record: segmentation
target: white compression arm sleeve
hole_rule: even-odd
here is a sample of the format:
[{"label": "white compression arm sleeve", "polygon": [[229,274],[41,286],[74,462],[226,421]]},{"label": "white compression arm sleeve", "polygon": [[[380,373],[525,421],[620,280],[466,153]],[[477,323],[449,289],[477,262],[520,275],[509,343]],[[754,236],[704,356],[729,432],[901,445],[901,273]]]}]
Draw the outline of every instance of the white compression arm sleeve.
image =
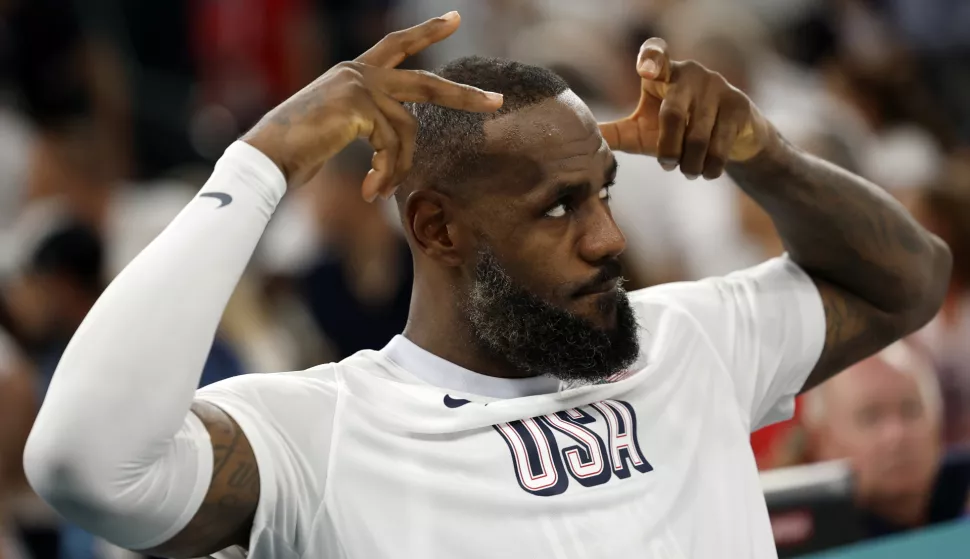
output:
[{"label": "white compression arm sleeve", "polygon": [[207,432],[190,407],[222,313],[287,185],[281,172],[264,154],[240,141],[229,147],[200,193],[152,243],[118,275],[93,308],[69,344],[57,368],[25,450],[25,468],[32,486],[66,518],[122,547],[142,550],[164,542],[183,529],[198,509],[211,481],[212,449]]}]

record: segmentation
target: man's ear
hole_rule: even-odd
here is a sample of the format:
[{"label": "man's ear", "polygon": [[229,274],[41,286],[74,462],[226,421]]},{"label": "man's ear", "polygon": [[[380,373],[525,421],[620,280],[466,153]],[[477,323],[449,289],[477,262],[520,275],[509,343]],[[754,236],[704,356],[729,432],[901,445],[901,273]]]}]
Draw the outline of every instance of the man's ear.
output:
[{"label": "man's ear", "polygon": [[443,193],[429,189],[419,189],[410,193],[405,203],[405,225],[408,234],[414,241],[414,250],[418,250],[430,257],[448,266],[459,266],[464,263],[471,239],[469,232],[455,218],[454,200]]}]

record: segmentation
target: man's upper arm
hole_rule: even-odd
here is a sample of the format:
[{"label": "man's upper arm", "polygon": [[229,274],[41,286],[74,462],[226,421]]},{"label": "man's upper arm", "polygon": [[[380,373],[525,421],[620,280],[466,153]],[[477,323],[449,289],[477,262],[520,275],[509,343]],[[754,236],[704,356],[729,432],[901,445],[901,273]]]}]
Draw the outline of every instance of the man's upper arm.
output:
[{"label": "man's upper arm", "polygon": [[811,389],[853,364],[874,354],[901,338],[912,329],[905,320],[880,310],[868,302],[829,282],[813,277],[822,300],[825,317],[825,340],[821,356],[802,388],[801,393]]},{"label": "man's upper arm", "polygon": [[169,541],[150,550],[149,553],[177,558],[181,557],[190,558],[208,555],[234,545],[247,546],[260,494],[260,481],[258,468],[254,452],[247,438],[237,423],[224,411],[213,404],[197,400],[192,407],[193,413],[201,419],[210,436],[213,449],[213,465],[212,480],[201,507],[186,527]]},{"label": "man's upper arm", "polygon": [[313,528],[313,520],[323,500],[329,461],[330,445],[338,391],[334,366],[322,366],[298,373],[245,374],[207,386],[197,392],[192,411],[206,427],[213,448],[213,465],[211,483],[198,511],[181,532],[154,550],[159,554],[177,557],[195,557],[215,553],[236,545],[247,548],[250,554],[271,557],[298,557],[305,551],[298,546],[307,541]]}]

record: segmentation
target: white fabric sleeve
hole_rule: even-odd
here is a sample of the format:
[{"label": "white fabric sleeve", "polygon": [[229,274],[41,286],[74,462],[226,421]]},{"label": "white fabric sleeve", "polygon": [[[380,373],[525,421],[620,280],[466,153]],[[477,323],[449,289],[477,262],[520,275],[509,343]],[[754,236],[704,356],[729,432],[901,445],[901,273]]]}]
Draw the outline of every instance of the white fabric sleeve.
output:
[{"label": "white fabric sleeve", "polygon": [[70,521],[122,547],[139,550],[163,543],[184,528],[198,509],[211,481],[212,447],[203,424],[189,409],[224,309],[286,187],[282,173],[266,156],[248,144],[237,142],[228,148],[204,187],[163,232],[122,271],[101,296],[71,340],[57,368],[27,444],[24,461],[27,476],[34,489]]},{"label": "white fabric sleeve", "polygon": [[[251,557],[294,558],[303,557],[307,550],[303,546],[312,540],[313,526],[324,500],[338,390],[333,364],[298,373],[252,374],[239,376],[207,386],[198,392],[196,399],[214,404],[230,415],[244,432],[252,448],[259,471],[260,493],[249,541],[248,551]],[[231,549],[215,555],[219,559],[234,557]],[[320,557],[337,557],[339,553],[320,553]]]},{"label": "white fabric sleeve", "polygon": [[651,300],[678,307],[687,314],[718,355],[731,378],[737,400],[753,431],[772,423],[790,418],[794,413],[794,399],[819,359],[824,345],[826,325],[821,297],[813,280],[786,255],[726,276],[694,282],[673,283],[639,291],[631,295],[632,301]]}]

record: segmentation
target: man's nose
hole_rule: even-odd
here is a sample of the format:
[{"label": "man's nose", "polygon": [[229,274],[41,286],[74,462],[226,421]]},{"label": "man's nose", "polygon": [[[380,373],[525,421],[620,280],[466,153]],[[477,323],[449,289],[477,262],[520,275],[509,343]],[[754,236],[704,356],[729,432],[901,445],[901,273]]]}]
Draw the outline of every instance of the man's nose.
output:
[{"label": "man's nose", "polygon": [[613,218],[607,206],[601,205],[590,213],[587,229],[581,240],[580,251],[582,258],[588,262],[597,262],[607,259],[619,257],[625,249],[626,244],[625,237]]}]

